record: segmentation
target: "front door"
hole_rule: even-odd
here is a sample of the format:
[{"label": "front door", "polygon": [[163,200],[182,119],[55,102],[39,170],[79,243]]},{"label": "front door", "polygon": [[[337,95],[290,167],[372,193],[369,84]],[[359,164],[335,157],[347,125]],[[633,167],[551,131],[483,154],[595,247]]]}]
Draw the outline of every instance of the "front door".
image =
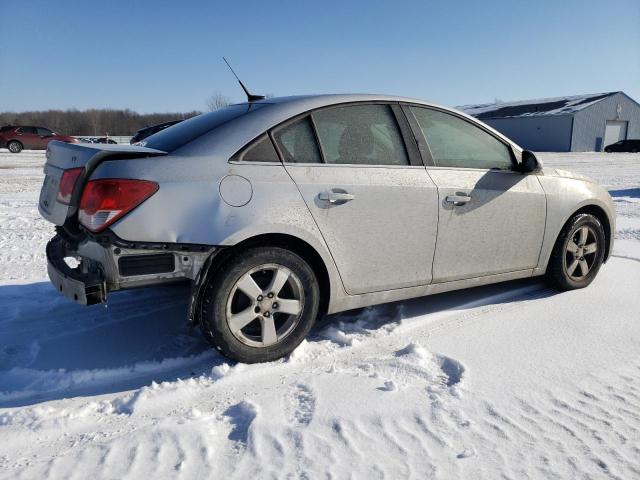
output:
[{"label": "front door", "polygon": [[437,190],[423,165],[411,164],[397,121],[401,120],[387,104],[355,104],[322,109],[276,130],[273,135],[285,163],[285,167],[297,185],[333,256],[347,294],[358,294],[430,284],[437,225]]},{"label": "front door", "polygon": [[510,147],[495,136],[463,118],[438,110],[411,106],[410,111],[414,116],[426,147],[434,165],[426,169],[438,188],[439,200],[439,215],[437,245],[433,266],[433,283],[532,269],[537,266],[545,228],[546,200],[544,192],[536,176],[515,171]]},{"label": "front door", "polygon": [[48,144],[54,137],[53,132],[45,128],[37,127],[38,145],[37,149],[46,149]]}]

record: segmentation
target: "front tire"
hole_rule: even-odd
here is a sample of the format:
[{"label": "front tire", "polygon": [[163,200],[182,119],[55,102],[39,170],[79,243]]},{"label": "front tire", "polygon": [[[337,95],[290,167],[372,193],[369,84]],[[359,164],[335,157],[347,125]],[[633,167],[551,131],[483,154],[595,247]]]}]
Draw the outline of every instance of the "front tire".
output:
[{"label": "front tire", "polygon": [[297,254],[280,247],[254,247],[243,251],[226,261],[205,286],[201,306],[201,329],[205,337],[215,348],[231,359],[246,363],[252,363],[272,361],[291,353],[304,339],[312,327],[318,314],[320,299],[320,288],[314,272],[307,262]]},{"label": "front tire", "polygon": [[19,153],[23,150],[23,146],[19,141],[13,140],[15,141],[10,141],[7,146],[7,147],[11,153]]},{"label": "front tire", "polygon": [[562,291],[583,288],[589,285],[597,274],[603,262],[606,245],[606,240],[603,227],[598,218],[590,214],[577,214],[563,228],[555,244],[547,269],[546,278],[548,283],[555,288]]}]

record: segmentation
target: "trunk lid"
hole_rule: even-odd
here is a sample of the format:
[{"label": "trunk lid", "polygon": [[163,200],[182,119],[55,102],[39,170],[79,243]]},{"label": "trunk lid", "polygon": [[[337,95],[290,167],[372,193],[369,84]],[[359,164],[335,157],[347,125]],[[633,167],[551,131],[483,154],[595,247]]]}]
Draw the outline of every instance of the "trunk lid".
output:
[{"label": "trunk lid", "polygon": [[[132,145],[94,144],[73,144],[56,141],[51,141],[48,146],[46,155],[47,159],[44,169],[45,178],[41,190],[38,206],[40,214],[49,221],[57,225],[62,225],[77,212],[82,190],[91,173],[99,163],[105,160],[129,160],[146,157],[167,155],[164,151]],[[76,168],[84,168],[76,182],[69,205],[59,202],[57,198],[63,171]]]}]

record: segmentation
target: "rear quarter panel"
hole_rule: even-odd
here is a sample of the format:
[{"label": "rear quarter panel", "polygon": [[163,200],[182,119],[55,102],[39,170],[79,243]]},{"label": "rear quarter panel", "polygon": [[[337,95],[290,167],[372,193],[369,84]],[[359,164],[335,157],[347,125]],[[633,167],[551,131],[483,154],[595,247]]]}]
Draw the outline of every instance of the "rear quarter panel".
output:
[{"label": "rear quarter panel", "polygon": [[[154,195],[111,227],[112,231],[122,239],[140,242],[194,243],[216,246],[232,246],[258,235],[274,233],[291,235],[307,243],[316,250],[323,260],[329,274],[332,298],[345,294],[336,267],[323,239],[295,184],[281,164],[230,163],[224,158],[213,156],[187,156],[172,155],[164,157],[146,158],[127,161],[107,161],[98,166],[91,178],[135,178],[155,181],[161,186]],[[220,194],[221,181],[230,176],[244,178],[251,184],[250,197],[245,205],[233,206],[225,202]]]}]

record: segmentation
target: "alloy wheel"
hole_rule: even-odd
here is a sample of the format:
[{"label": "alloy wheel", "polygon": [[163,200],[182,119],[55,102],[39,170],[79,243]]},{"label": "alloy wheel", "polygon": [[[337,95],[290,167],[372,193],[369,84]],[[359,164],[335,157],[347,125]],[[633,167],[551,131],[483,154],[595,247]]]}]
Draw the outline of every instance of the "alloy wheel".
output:
[{"label": "alloy wheel", "polygon": [[304,307],[304,290],[299,278],[290,270],[282,265],[274,264],[265,264],[254,268],[243,274],[236,282],[231,290],[227,300],[226,309],[226,319],[229,329],[238,340],[247,345],[255,347],[266,347],[280,342],[292,332],[300,321]]},{"label": "alloy wheel", "polygon": [[572,280],[583,280],[589,273],[592,269],[596,261],[599,247],[598,242],[598,238],[594,230],[589,225],[583,225],[576,228],[570,237],[565,247],[564,263],[564,267],[567,274]]}]

